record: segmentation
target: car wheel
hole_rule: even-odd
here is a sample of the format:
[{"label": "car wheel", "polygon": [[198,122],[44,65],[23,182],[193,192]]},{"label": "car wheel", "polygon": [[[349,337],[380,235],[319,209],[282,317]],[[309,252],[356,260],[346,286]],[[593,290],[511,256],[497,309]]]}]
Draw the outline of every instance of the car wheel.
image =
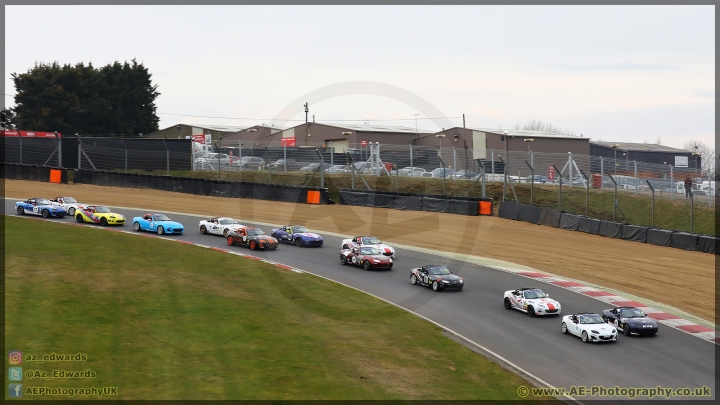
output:
[{"label": "car wheel", "polygon": [[561,327],[561,331],[563,334],[567,334],[568,332],[567,326],[565,322],[562,322]]},{"label": "car wheel", "polygon": [[629,327],[626,323],[624,326],[623,324],[623,334],[626,336],[630,336],[630,332]]},{"label": "car wheel", "polygon": [[437,292],[441,291],[443,289],[437,281],[433,281],[432,285],[432,289]]},{"label": "car wheel", "polygon": [[73,216],[74,216],[75,210],[76,209],[71,207],[68,211],[68,215]]},{"label": "car wheel", "polygon": [[18,206],[16,210],[18,215],[24,215],[25,212],[23,207]]},{"label": "car wheel", "polygon": [[504,301],[504,306],[506,309],[510,309],[512,308],[510,300],[507,298],[505,298]]},{"label": "car wheel", "polygon": [[341,264],[346,265],[347,265],[347,257],[343,255],[341,255],[340,258]]},{"label": "car wheel", "polygon": [[138,222],[134,222],[133,227],[133,228],[135,231],[139,231],[141,230],[140,225]]},{"label": "car wheel", "polygon": [[164,233],[164,228],[162,226],[158,226],[157,231],[157,232],[159,235],[163,235]]},{"label": "car wheel", "polygon": [[343,244],[342,249],[349,249],[349,246],[347,244]]},{"label": "car wheel", "polygon": [[108,225],[107,219],[103,217],[100,221],[101,225],[106,226]]},{"label": "car wheel", "polygon": [[300,238],[296,238],[295,241],[295,245],[298,247],[302,247],[304,244],[303,240]]},{"label": "car wheel", "polygon": [[79,213],[76,217],[76,221],[80,223],[84,222],[83,219],[82,215],[80,214]]},{"label": "car wheel", "polygon": [[367,271],[371,269],[371,266],[369,261],[367,259],[363,264],[363,269]]},{"label": "car wheel", "polygon": [[588,335],[586,331],[583,331],[581,337],[582,341],[586,343],[588,343],[589,342]]},{"label": "car wheel", "polygon": [[256,250],[257,246],[257,245],[256,241],[252,240],[249,244],[249,248],[252,250]]},{"label": "car wheel", "polygon": [[410,278],[410,282],[412,285],[416,285],[418,282],[417,278],[413,273]]},{"label": "car wheel", "polygon": [[51,215],[50,214],[49,210],[45,209],[41,212],[43,218],[47,218]]},{"label": "car wheel", "polygon": [[223,232],[223,236],[226,237],[227,237],[229,233],[229,229],[226,228]]},{"label": "car wheel", "polygon": [[533,307],[531,306],[530,305],[527,309],[527,315],[531,317],[533,317],[535,316],[535,312]]},{"label": "car wheel", "polygon": [[202,225],[200,228],[200,233],[203,235],[207,234],[207,229],[205,225]]},{"label": "car wheel", "polygon": [[229,246],[233,246],[234,244],[234,238],[232,236],[228,236],[227,239],[227,243]]}]

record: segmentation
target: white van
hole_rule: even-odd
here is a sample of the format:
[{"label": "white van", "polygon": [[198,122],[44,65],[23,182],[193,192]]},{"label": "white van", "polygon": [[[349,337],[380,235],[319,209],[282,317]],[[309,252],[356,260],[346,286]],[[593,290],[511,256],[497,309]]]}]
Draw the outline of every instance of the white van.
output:
[{"label": "white van", "polygon": [[215,152],[213,148],[212,145],[202,144],[197,142],[193,142],[192,144],[193,156],[194,159],[200,157],[205,157]]}]

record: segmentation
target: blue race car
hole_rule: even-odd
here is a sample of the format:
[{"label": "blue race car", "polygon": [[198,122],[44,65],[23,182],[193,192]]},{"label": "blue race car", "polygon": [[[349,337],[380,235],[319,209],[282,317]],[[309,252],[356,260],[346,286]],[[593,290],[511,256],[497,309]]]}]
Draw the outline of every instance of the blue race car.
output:
[{"label": "blue race car", "polygon": [[323,237],[317,234],[308,232],[306,228],[302,226],[290,225],[274,229],[271,232],[272,237],[276,238],[280,242],[285,242],[292,243],[299,247],[306,246],[323,246]]},{"label": "blue race car", "polygon": [[52,217],[65,217],[67,213],[63,207],[53,204],[50,200],[43,198],[31,198],[22,202],[16,202],[16,211],[18,215],[32,214],[33,215],[40,215],[45,218]]},{"label": "blue race car", "polygon": [[138,231],[144,230],[147,231],[156,232],[160,235],[167,234],[183,234],[184,230],[183,225],[177,222],[171,221],[168,217],[163,214],[146,214],[141,217],[133,217],[133,230]]}]

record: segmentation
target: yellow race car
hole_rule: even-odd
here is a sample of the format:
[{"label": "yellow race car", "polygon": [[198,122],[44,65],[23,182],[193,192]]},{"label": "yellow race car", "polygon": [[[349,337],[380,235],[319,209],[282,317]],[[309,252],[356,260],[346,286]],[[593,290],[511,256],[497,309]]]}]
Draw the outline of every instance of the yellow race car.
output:
[{"label": "yellow race car", "polygon": [[75,212],[76,221],[81,223],[86,222],[98,224],[105,226],[106,225],[124,225],[125,221],[125,217],[122,215],[117,213],[113,213],[107,206],[87,206],[84,208],[77,208]]}]

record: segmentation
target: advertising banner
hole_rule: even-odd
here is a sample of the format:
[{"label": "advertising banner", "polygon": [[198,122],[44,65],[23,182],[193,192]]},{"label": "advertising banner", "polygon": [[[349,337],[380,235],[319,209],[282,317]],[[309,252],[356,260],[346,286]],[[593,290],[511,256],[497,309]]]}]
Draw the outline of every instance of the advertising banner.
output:
[{"label": "advertising banner", "polygon": [[[33,131],[11,130],[2,130],[2,136],[15,137],[26,137],[49,138],[55,138],[55,132],[39,132]],[[62,133],[57,133],[58,137],[60,137]]]},{"label": "advertising banner", "polygon": [[282,146],[295,147],[296,145],[296,138],[294,137],[289,137],[285,138],[281,138],[281,144]]}]

